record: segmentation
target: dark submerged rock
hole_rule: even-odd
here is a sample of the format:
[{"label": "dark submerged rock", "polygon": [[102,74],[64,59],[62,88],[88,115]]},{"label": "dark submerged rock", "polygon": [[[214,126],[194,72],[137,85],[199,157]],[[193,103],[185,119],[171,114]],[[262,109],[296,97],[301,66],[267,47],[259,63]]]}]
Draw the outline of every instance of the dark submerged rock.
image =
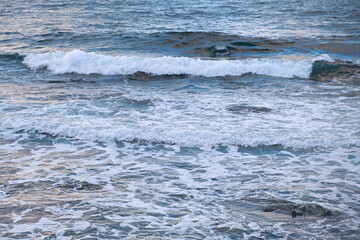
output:
[{"label": "dark submerged rock", "polygon": [[231,44],[235,46],[256,46],[256,44],[249,42],[245,42],[239,41],[241,42],[232,42]]},{"label": "dark submerged rock", "polygon": [[293,217],[304,216],[304,217],[308,216],[325,217],[329,217],[333,215],[333,213],[332,212],[317,204],[297,204],[289,202],[284,201],[277,204],[273,204],[268,206],[264,208],[263,212],[276,212],[284,214],[288,214],[292,216]]},{"label": "dark submerged rock", "polygon": [[101,190],[102,188],[102,186],[95,184],[90,183],[85,181],[69,181],[64,184],[59,184],[55,186],[65,191],[79,191],[83,190],[88,191]]},{"label": "dark submerged rock", "polygon": [[231,105],[226,107],[227,110],[234,113],[239,114],[250,112],[255,113],[266,113],[271,111],[271,109],[264,107],[260,107],[244,105]]}]

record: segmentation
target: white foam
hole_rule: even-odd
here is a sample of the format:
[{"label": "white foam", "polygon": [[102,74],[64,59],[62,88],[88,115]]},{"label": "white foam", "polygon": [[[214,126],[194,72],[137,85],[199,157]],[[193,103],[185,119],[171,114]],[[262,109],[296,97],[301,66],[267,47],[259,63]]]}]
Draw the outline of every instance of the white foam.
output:
[{"label": "white foam", "polygon": [[318,61],[323,61],[334,62],[335,60],[328,55],[327,54],[323,54],[319,56],[312,59],[313,62]]},{"label": "white foam", "polygon": [[70,52],[34,53],[29,54],[25,56],[23,63],[32,69],[46,68],[56,74],[72,73],[85,74],[120,75],[133,74],[140,71],[155,75],[178,74],[185,74],[208,77],[223,76],[236,76],[248,73],[274,76],[279,77],[290,78],[295,77],[308,78],[310,74],[312,66],[312,61],[297,61],[286,59],[278,59],[258,58],[239,60],[204,60],[195,58],[163,56],[165,57],[147,57],[125,56],[106,56],[101,54],[89,53],[78,50],[74,50]]},{"label": "white foam", "polygon": [[[349,136],[351,134],[327,134],[315,129],[315,126],[310,126],[313,132],[304,131],[300,131],[295,132],[290,130],[284,129],[278,132],[273,131],[269,128],[259,132],[252,130],[254,124],[248,124],[244,123],[243,129],[238,129],[231,127],[224,127],[222,132],[216,131],[212,131],[197,124],[198,129],[192,128],[188,128],[184,125],[174,128],[168,125],[150,127],[147,125],[140,124],[136,126],[130,124],[125,127],[119,127],[120,123],[116,121],[104,121],[100,118],[94,119],[89,124],[85,124],[86,119],[79,116],[79,120],[69,124],[51,123],[38,119],[33,120],[20,118],[2,118],[0,126],[4,128],[13,128],[17,130],[22,130],[30,132],[43,132],[59,136],[74,137],[78,139],[89,140],[100,140],[107,141],[111,140],[126,141],[140,140],[151,142],[162,142],[184,146],[204,147],[208,146],[225,145],[229,146],[234,145],[250,146],[253,147],[260,146],[283,145],[284,147],[301,148],[323,147],[328,148],[337,147],[360,146],[360,140]],[[101,127],[94,127],[92,125]]]}]

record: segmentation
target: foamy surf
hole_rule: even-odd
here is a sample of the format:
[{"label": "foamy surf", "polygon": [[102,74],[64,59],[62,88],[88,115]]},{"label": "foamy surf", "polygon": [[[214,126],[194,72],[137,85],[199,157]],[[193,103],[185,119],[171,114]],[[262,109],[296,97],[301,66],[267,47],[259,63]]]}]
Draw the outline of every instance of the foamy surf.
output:
[{"label": "foamy surf", "polygon": [[0,239],[210,239],[219,240],[242,239],[358,239],[360,235],[360,163],[360,62],[359,1],[347,0],[321,4],[317,1],[288,1],[285,6],[274,0],[249,2],[245,1],[193,1],[191,5],[183,1],[84,1],[70,3],[64,0],[50,1],[15,1],[0,1],[0,55]]},{"label": "foamy surf", "polygon": [[108,56],[100,54],[84,52],[80,50],[75,50],[68,52],[31,53],[25,56],[23,63],[33,70],[45,68],[56,74],[74,73],[81,74],[121,75],[133,74],[137,72],[143,72],[155,75],[172,75],[183,74],[208,77],[229,76],[239,76],[247,73],[272,76],[276,77],[291,78],[297,77],[302,78],[308,78],[311,72],[313,60],[298,61],[286,59],[255,58],[238,60],[205,60],[197,58],[179,57],[164,56],[160,57],[117,56]]},{"label": "foamy surf", "polygon": [[[234,146],[257,147],[268,146],[281,146],[284,148],[301,149],[320,148],[330,148],[360,146],[360,139],[352,138],[347,138],[347,134],[324,134],[320,131],[317,131],[315,126],[309,126],[312,132],[303,131],[299,130],[295,132],[285,130],[277,132],[271,131],[271,129],[260,131],[253,130],[249,127],[242,126],[244,129],[225,127],[222,132],[211,131],[218,125],[207,128],[197,126],[197,130],[183,126],[178,127],[166,126],[166,124],[153,127],[146,127],[142,125],[136,126],[133,125],[123,126],[118,122],[114,121],[105,121],[100,118],[93,118],[89,124],[86,118],[79,116],[77,120],[64,119],[67,124],[59,122],[46,122],[40,118],[35,120],[23,118],[0,118],[0,127],[4,129],[12,129],[16,131],[31,133],[38,133],[58,137],[74,138],[79,140],[88,141],[106,141],[160,143],[164,144],[191,147],[197,147]],[[70,120],[73,123],[69,124]]]}]

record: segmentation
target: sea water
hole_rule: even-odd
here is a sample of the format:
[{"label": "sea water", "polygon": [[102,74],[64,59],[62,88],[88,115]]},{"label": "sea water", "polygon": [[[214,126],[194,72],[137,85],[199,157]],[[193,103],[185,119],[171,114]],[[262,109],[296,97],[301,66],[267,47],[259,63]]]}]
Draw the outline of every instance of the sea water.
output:
[{"label": "sea water", "polygon": [[242,1],[178,0],[166,1],[146,0],[124,1],[16,1],[0,1],[0,238],[5,239],[357,239],[360,234],[360,32],[360,2],[355,0],[337,1]]}]

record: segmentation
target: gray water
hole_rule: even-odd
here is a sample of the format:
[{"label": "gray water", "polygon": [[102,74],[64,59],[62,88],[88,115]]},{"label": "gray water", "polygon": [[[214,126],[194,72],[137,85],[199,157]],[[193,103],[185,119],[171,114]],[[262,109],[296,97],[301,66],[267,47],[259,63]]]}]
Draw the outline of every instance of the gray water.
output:
[{"label": "gray water", "polygon": [[84,1],[77,3],[62,1],[0,2],[0,238],[5,239],[356,239],[360,234],[360,108],[360,58],[359,1],[152,1]]}]

